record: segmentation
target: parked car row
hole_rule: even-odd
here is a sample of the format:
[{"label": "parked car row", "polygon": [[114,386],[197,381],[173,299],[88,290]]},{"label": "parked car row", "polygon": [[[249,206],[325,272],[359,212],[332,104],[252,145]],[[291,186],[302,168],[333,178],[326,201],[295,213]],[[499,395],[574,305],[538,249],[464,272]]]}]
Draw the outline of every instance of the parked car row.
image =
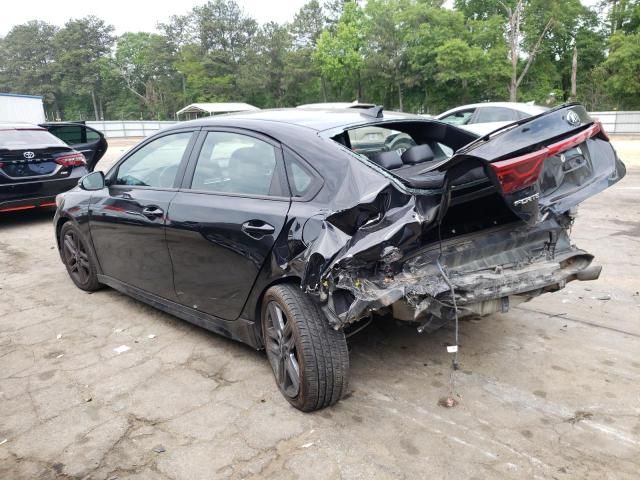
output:
[{"label": "parked car row", "polygon": [[[550,110],[506,113],[489,110],[508,107],[483,104],[445,112],[441,120],[383,110],[381,106],[347,104],[239,113],[178,123],[140,142],[106,172],[92,171],[108,146],[102,134],[79,124],[0,125],[0,211],[42,207],[55,202],[54,231],[61,259],[76,287],[90,292],[108,286],[199,326],[266,351],[278,387],[287,401],[300,410],[312,411],[335,404],[346,391],[349,372],[348,335],[365,327],[374,315],[386,315],[427,332],[468,315],[486,315],[565,287],[569,281],[597,279],[602,268],[592,263],[593,256],[575,246],[569,238],[577,204],[617,182],[626,172],[602,127],[578,103]],[[485,118],[503,125],[489,136],[462,128]]]}]

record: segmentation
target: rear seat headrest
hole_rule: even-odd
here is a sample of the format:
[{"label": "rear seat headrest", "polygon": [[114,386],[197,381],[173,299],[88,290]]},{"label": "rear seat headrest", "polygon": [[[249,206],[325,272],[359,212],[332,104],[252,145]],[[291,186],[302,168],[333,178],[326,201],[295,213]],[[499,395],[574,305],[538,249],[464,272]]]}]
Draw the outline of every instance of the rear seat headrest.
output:
[{"label": "rear seat headrest", "polygon": [[399,168],[403,166],[403,162],[399,154],[395,151],[387,151],[381,152],[372,155],[370,159],[375,163],[384,168],[388,170]]},{"label": "rear seat headrest", "polygon": [[414,146],[408,149],[402,154],[401,159],[404,164],[413,165],[425,162],[432,161],[434,158],[434,152],[428,144],[423,144]]}]

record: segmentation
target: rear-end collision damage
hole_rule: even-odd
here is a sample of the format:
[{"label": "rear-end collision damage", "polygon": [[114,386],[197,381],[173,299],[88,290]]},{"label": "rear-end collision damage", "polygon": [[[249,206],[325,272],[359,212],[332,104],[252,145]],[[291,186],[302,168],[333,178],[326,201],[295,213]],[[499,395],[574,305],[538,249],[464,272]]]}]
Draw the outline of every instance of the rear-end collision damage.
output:
[{"label": "rear-end collision damage", "polygon": [[[592,120],[581,105],[568,105],[509,126],[472,142],[445,161],[429,162],[419,174],[402,178],[371,163],[371,168],[383,174],[384,181],[355,180],[362,194],[353,206],[318,217],[318,235],[289,265],[302,279],[302,287],[317,298],[332,325],[338,329],[367,317],[373,312],[389,309],[396,319],[419,323],[421,331],[436,329],[457,316],[491,314],[545,293],[563,288],[568,281],[598,279],[600,267],[592,265],[593,256],[571,244],[569,235],[579,203],[620,180],[625,170],[600,125]],[[344,182],[344,188],[353,188],[353,182]]]}]

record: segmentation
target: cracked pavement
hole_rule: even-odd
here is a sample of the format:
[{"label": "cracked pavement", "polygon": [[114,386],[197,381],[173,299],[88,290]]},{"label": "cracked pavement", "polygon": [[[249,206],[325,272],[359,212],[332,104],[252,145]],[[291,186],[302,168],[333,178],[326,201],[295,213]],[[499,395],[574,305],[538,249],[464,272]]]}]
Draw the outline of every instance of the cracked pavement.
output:
[{"label": "cracked pavement", "polygon": [[[381,320],[351,339],[350,393],[335,407],[311,414],[298,413],[280,396],[264,354],[167,315],[107,288],[90,295],[74,287],[57,255],[50,212],[30,212],[0,216],[0,443],[0,479],[158,479],[271,478],[283,479],[472,478],[636,478],[640,467],[640,215],[640,142],[626,142],[619,147],[630,173],[621,183],[582,204],[572,240],[593,254],[605,270],[597,282],[574,282],[562,291],[543,296],[505,313],[461,323],[460,370],[453,376],[457,407],[449,409],[438,406],[438,400],[450,393],[451,359],[444,346],[454,338],[451,327],[426,336]],[[133,142],[112,140],[108,157],[98,165],[102,169]],[[131,349],[119,354],[113,350],[123,344]]]}]

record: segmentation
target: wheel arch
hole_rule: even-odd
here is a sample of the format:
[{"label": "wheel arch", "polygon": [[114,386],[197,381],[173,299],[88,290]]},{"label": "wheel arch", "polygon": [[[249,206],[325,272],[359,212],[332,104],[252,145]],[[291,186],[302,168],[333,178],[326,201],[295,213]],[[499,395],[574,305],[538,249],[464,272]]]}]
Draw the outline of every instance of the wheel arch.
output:
[{"label": "wheel arch", "polygon": [[301,278],[294,275],[288,275],[290,276],[279,277],[272,280],[261,286],[259,292],[256,296],[255,304],[252,310],[254,323],[256,330],[256,335],[261,344],[260,349],[264,348],[263,336],[262,331],[261,315],[264,297],[267,291],[273,286],[286,284],[300,287]]},{"label": "wheel arch", "polygon": [[71,220],[70,218],[65,216],[61,216],[57,221],[55,225],[55,231],[56,243],[59,253],[61,249],[60,240],[60,236],[63,225]]}]

